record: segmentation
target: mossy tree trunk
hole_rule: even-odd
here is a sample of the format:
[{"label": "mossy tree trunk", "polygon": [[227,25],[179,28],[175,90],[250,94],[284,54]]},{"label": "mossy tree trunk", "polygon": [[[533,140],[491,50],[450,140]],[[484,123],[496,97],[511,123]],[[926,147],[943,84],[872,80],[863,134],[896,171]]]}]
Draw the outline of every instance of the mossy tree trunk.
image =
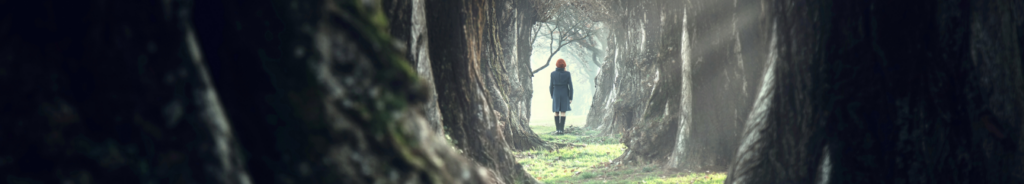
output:
[{"label": "mossy tree trunk", "polygon": [[463,157],[439,134],[432,130],[420,110],[429,97],[429,91],[386,34],[381,9],[375,4],[363,6],[363,1],[208,1],[83,1],[69,2],[27,1],[2,6],[0,25],[10,25],[0,33],[5,41],[0,46],[0,79],[8,92],[0,98],[4,105],[1,128],[0,170],[8,183],[376,183],[497,183],[491,171]]}]

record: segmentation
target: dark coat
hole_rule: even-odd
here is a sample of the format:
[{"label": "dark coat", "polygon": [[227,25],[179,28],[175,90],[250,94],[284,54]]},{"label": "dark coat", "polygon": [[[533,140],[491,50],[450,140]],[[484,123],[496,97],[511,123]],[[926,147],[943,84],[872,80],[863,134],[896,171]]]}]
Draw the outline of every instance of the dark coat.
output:
[{"label": "dark coat", "polygon": [[549,91],[553,100],[553,112],[562,112],[571,110],[570,106],[570,102],[573,96],[573,91],[571,75],[569,72],[564,70],[564,68],[558,68],[553,72],[551,74],[551,80],[550,84]]}]

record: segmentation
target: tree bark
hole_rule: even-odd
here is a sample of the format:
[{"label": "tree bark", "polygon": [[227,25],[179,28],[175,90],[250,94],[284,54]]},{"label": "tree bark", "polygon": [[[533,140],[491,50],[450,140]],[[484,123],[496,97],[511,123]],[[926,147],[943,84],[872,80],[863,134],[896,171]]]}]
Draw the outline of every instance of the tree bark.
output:
[{"label": "tree bark", "polygon": [[509,48],[516,48],[515,43],[518,37],[513,36],[519,29],[504,21],[515,20],[515,1],[486,2],[466,0],[450,1],[431,1],[426,3],[428,27],[432,40],[430,44],[430,53],[434,76],[437,82],[438,103],[441,109],[446,109],[442,113],[445,130],[463,154],[484,166],[494,170],[493,175],[506,183],[536,182],[512,156],[511,151],[518,141],[511,139],[528,139],[535,134],[528,128],[526,116],[528,96],[532,91],[522,86],[530,86],[528,70],[521,70],[520,61]]},{"label": "tree bark", "polygon": [[649,93],[650,87],[641,83],[641,80],[653,81],[655,75],[650,71],[641,71],[641,66],[650,67],[641,63],[646,61],[641,45],[646,41],[641,32],[646,30],[641,28],[646,25],[642,18],[645,13],[651,13],[653,17],[657,11],[649,11],[640,7],[651,7],[640,2],[649,3],[654,1],[636,1],[612,0],[607,1],[611,17],[619,17],[606,23],[609,30],[606,59],[597,78],[597,89],[595,93],[585,127],[598,130],[605,134],[619,134],[632,127],[632,125],[638,118],[637,112]]},{"label": "tree bark", "polygon": [[[634,122],[623,132],[621,141],[626,145],[627,149],[616,161],[625,164],[648,164],[664,160],[672,150],[670,145],[674,144],[680,118],[680,110],[681,84],[683,79],[681,54],[680,50],[683,24],[681,13],[681,3],[665,1],[650,1],[640,6],[648,9],[641,9],[645,15],[638,17],[643,23],[642,29],[643,33],[642,41],[639,45],[640,59],[640,65],[627,65],[623,67],[635,67],[638,72],[637,76],[652,76],[641,79],[639,88],[643,88],[642,95],[634,108]],[[660,17],[666,17],[662,22]]]},{"label": "tree bark", "polygon": [[761,50],[764,40],[758,34],[763,32],[761,25],[760,1],[747,1],[738,3],[702,1],[692,1],[687,4],[687,13],[688,67],[690,78],[684,86],[691,87],[683,94],[690,96],[682,114],[686,115],[679,127],[679,136],[667,166],[672,169],[725,171],[734,158],[735,151],[738,147],[743,126],[753,106],[756,93],[759,88],[766,56]]},{"label": "tree bark", "polygon": [[[10,25],[0,33],[4,41],[0,45],[0,80],[10,93],[0,97],[3,104],[3,122],[0,126],[0,170],[9,183],[418,183],[500,183],[489,170],[465,159],[438,134],[430,129],[420,110],[430,93],[385,34],[386,22],[377,22],[383,15],[376,3],[365,7],[361,1],[210,1],[186,1],[83,1],[69,2],[29,1],[2,6],[0,25]],[[31,19],[14,18],[40,12],[46,12]]]},{"label": "tree bark", "polygon": [[[640,21],[640,30],[612,29],[609,53],[615,59],[604,65],[598,77],[599,88],[587,127],[613,133],[622,132],[622,142],[629,148],[616,160],[620,163],[629,164],[661,163],[666,169],[689,170],[713,170],[724,171],[732,161],[735,149],[739,147],[739,136],[744,122],[753,105],[755,93],[759,88],[763,64],[766,54],[755,47],[763,47],[764,39],[760,35],[762,21],[757,2],[747,2],[743,5],[722,1],[645,1],[633,8],[643,13],[632,16],[627,12],[621,21]],[[635,49],[640,53],[637,65],[624,65],[614,53],[625,51]],[[621,45],[621,40],[641,39],[636,45]],[[610,97],[609,93],[619,93],[627,90],[626,96]],[[643,31],[640,38],[621,37]],[[621,90],[618,85],[642,84]],[[641,74],[642,78],[629,78]]]},{"label": "tree bark", "polygon": [[[499,107],[494,110],[500,115],[504,125],[506,143],[514,150],[527,150],[545,147],[544,142],[529,127],[529,107],[532,96],[532,82],[529,65],[529,56],[532,50],[529,40],[531,36],[529,30],[536,21],[536,12],[530,1],[508,1],[516,6],[501,7],[500,12],[492,16],[489,24],[493,23],[494,34],[500,35],[498,40],[487,40],[501,45],[495,49],[497,53],[490,52],[487,61],[495,65],[491,67],[486,67],[485,74],[489,76],[487,86],[498,86],[491,89],[487,95],[491,99],[503,99],[491,101],[493,107]],[[426,18],[423,1],[385,1],[384,6],[389,10],[388,17],[396,27],[392,27],[391,35],[399,39],[415,39],[405,44],[412,52],[406,57],[418,64],[417,71],[422,78],[428,79],[428,84],[433,90],[434,85],[429,55],[427,47]],[[428,117],[428,120],[438,120],[438,132],[443,132],[439,108],[435,106],[437,95],[436,90],[430,94],[434,100],[429,102],[425,109],[428,115],[436,113],[437,117]],[[417,8],[421,11],[414,12]]]},{"label": "tree bark", "polygon": [[511,137],[507,143],[515,150],[527,150],[543,148],[546,144],[529,126],[531,114],[533,88],[530,61],[533,49],[531,39],[533,35],[531,30],[537,21],[537,11],[534,4],[534,0],[517,0],[512,2],[515,6],[514,12],[505,13],[514,15],[514,21],[508,22],[511,29],[501,38],[514,38],[514,40],[503,40],[503,48],[516,48],[514,49],[503,49],[508,66],[504,68],[512,77],[494,76],[498,80],[508,80],[508,85],[503,89],[508,96],[508,103],[511,107],[508,113],[510,127],[506,137]]},{"label": "tree bark", "polygon": [[759,99],[758,108],[747,123],[743,141],[726,183],[1020,183],[1024,174],[1021,143],[1021,113],[1023,109],[1020,44],[1013,17],[1024,9],[1018,1],[935,1],[925,2],[864,1],[846,2],[788,0],[770,3],[768,9],[772,18],[777,41],[771,46],[774,63],[769,73],[768,88]]},{"label": "tree bark", "polygon": [[181,1],[168,1],[167,5],[154,1],[124,1],[104,3],[89,1],[57,2],[43,1],[4,2],[1,11],[0,54],[0,85],[4,86],[0,125],[0,172],[8,183],[138,183],[147,182],[210,183],[245,183],[249,177],[234,132],[223,114],[216,90],[212,85],[198,49],[189,17],[173,12],[188,12],[192,9]]},{"label": "tree bark", "polygon": [[427,26],[424,0],[383,0],[382,5],[385,10],[388,17],[390,28],[389,32],[391,36],[400,42],[404,42],[403,46],[406,51],[406,59],[414,66],[419,77],[424,79],[425,84],[430,90],[429,98],[423,109],[431,128],[439,134],[443,134],[443,129],[441,111],[437,104],[437,94],[435,88],[435,84],[429,55]]}]

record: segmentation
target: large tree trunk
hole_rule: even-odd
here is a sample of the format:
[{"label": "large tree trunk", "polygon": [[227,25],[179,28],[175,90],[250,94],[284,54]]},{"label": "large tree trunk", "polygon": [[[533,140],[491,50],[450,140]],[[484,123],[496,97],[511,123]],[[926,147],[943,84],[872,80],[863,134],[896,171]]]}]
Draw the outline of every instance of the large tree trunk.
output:
[{"label": "large tree trunk", "polygon": [[511,153],[517,143],[528,143],[523,148],[540,144],[538,137],[535,142],[523,142],[510,139],[527,139],[531,136],[536,137],[528,127],[526,113],[528,106],[524,103],[532,92],[522,86],[530,86],[528,73],[524,73],[512,51],[519,38],[514,36],[519,29],[512,23],[500,21],[515,21],[515,6],[513,1],[486,2],[466,0],[445,0],[426,2],[428,29],[431,36],[430,53],[434,76],[437,82],[438,103],[441,108],[445,130],[459,149],[467,156],[482,165],[495,170],[494,175],[506,183],[536,182],[514,158]]},{"label": "large tree trunk", "polygon": [[629,148],[616,160],[628,164],[633,163],[648,164],[654,161],[663,161],[672,150],[670,146],[674,143],[678,127],[681,91],[680,85],[683,78],[681,54],[680,50],[683,24],[681,7],[681,3],[674,1],[649,1],[640,7],[648,8],[640,13],[646,14],[638,17],[643,24],[642,29],[642,41],[639,50],[639,64],[634,66],[628,65],[618,65],[624,69],[630,67],[641,73],[634,74],[644,76],[636,87],[643,89],[641,94],[625,94],[639,97],[636,102],[629,102],[637,106],[631,107],[635,112],[629,116],[635,116],[631,125],[624,130],[621,141]]},{"label": "large tree trunk", "polygon": [[[754,93],[758,89],[765,53],[753,47],[763,46],[763,37],[759,36],[761,18],[757,2],[748,2],[744,6],[725,1],[644,1],[636,7],[642,14],[633,17],[627,13],[623,21],[635,18],[640,22],[640,42],[636,45],[625,45],[619,44],[617,35],[632,34],[632,30],[620,30],[613,27],[609,55],[615,59],[603,66],[602,73],[598,76],[599,86],[588,127],[602,129],[608,133],[607,127],[623,130],[622,141],[629,148],[617,159],[620,163],[631,164],[664,163],[666,168],[695,170],[706,169],[724,171],[731,162],[738,146],[742,125],[753,104]],[[636,49],[641,54],[634,65],[623,64],[614,54],[616,50]],[[610,122],[602,114],[614,114]],[[625,92],[612,98],[607,94]],[[641,84],[627,88],[618,88],[630,84]],[[628,78],[640,74],[645,77]],[[611,78],[607,75],[621,75]],[[616,108],[603,108],[599,105]]]},{"label": "large tree trunk", "polygon": [[69,2],[25,1],[18,5],[4,3],[0,25],[7,25],[0,33],[4,41],[0,46],[0,80],[8,93],[2,96],[4,118],[0,127],[0,168],[7,183],[373,183],[494,183],[491,172],[461,156],[440,135],[431,130],[419,110],[430,93],[383,33],[382,14],[377,6],[362,6],[360,1],[211,1],[183,1],[83,1]]},{"label": "large tree trunk", "polygon": [[610,0],[604,3],[608,3],[610,17],[616,17],[605,24],[610,29],[607,44],[608,54],[600,72],[596,78],[597,86],[585,127],[599,130],[604,134],[616,134],[621,133],[632,127],[634,122],[638,120],[641,106],[646,102],[652,89],[648,83],[641,83],[645,81],[653,81],[654,77],[653,66],[646,62],[650,62],[647,57],[652,53],[644,53],[642,46],[648,41],[647,36],[653,38],[658,35],[647,35],[644,31],[656,29],[642,29],[650,24],[660,24],[661,21],[647,22],[642,18],[647,14],[653,18],[660,17],[659,11],[653,6],[652,1]]},{"label": "large tree trunk", "polygon": [[939,0],[922,3],[897,1],[823,1],[785,0],[771,3],[768,7],[774,20],[777,40],[772,46],[774,63],[769,73],[768,86],[746,126],[744,141],[738,152],[738,158],[731,168],[727,183],[1024,183],[1024,162],[1021,145],[1024,102],[1020,44],[1019,18],[1012,18],[1024,10],[1021,1],[993,1]]},{"label": "large tree trunk", "polygon": [[481,72],[486,76],[484,85],[488,101],[496,118],[498,124],[502,131],[505,143],[514,150],[526,150],[544,147],[544,142],[529,127],[529,107],[533,92],[531,73],[529,63],[519,58],[524,57],[529,58],[529,55],[519,56],[517,50],[520,45],[530,45],[530,42],[518,42],[525,39],[517,35],[521,29],[522,23],[531,24],[530,20],[520,20],[518,15],[531,13],[533,8],[530,4],[530,0],[503,0],[497,1],[480,8],[488,8],[494,13],[481,17],[485,18],[482,29],[483,35],[481,55]]},{"label": "large tree trunk", "polygon": [[[514,45],[509,47],[503,47],[508,60],[504,60],[509,66],[504,67],[509,74],[516,77],[506,77],[496,76],[501,80],[509,80],[509,84],[505,88],[509,97],[508,103],[515,110],[508,112],[510,125],[509,130],[505,135],[512,138],[507,141],[513,149],[520,150],[536,149],[546,145],[529,126],[531,114],[533,88],[530,60],[533,51],[531,38],[533,37],[532,30],[538,19],[537,10],[534,3],[535,0],[514,0],[515,8],[515,12],[510,16],[514,16],[514,22],[508,22],[512,29],[501,37],[512,38],[516,40],[506,40],[504,46],[514,41]],[[541,106],[542,109],[547,106]]]},{"label": "large tree trunk", "polygon": [[[530,0],[504,1],[491,5],[496,6],[505,3],[513,3],[515,6],[503,6],[495,7],[495,14],[489,17],[487,28],[495,34],[497,38],[487,37],[495,46],[493,50],[484,52],[488,66],[480,69],[485,69],[484,74],[488,75],[486,86],[491,87],[486,95],[491,99],[498,99],[490,102],[503,125],[505,141],[515,150],[527,150],[543,147],[544,143],[529,127],[529,109],[532,96],[532,80],[529,73],[523,70],[530,70],[529,59],[532,49],[530,42],[531,34],[530,29],[536,21],[536,12]],[[422,78],[427,79],[429,87],[434,88],[433,73],[430,62],[427,40],[425,6],[424,1],[400,1],[388,0],[384,4],[388,11],[388,16],[392,23],[391,35],[400,40],[410,40],[405,44],[411,51],[407,57],[417,65],[417,71]],[[425,109],[429,119],[438,126],[438,131],[442,131],[442,119],[440,110],[437,106],[437,95],[436,90],[431,95],[431,99]]]},{"label": "large tree trunk", "polygon": [[163,4],[153,1],[122,1],[105,4],[89,1],[56,2],[44,1],[5,2],[1,7],[0,35],[0,80],[4,86],[0,114],[0,170],[7,183],[134,183],[151,182],[205,183],[241,183],[249,179],[233,130],[222,112],[222,108],[196,47],[188,17],[167,13],[191,10],[179,1]]},{"label": "large tree trunk", "polygon": [[760,2],[750,1],[735,3],[724,1],[690,1],[687,8],[687,63],[689,79],[683,81],[689,89],[682,91],[687,97],[683,104],[686,106],[682,112],[687,118],[683,118],[679,127],[676,145],[668,162],[668,168],[694,170],[709,170],[724,171],[733,160],[735,152],[739,145],[740,134],[753,104],[755,95],[759,87],[763,64],[766,58],[760,47],[763,47],[763,37],[759,36],[762,31],[761,27]]},{"label": "large tree trunk", "polygon": [[388,17],[390,28],[389,32],[391,36],[400,42],[404,43],[403,47],[406,51],[406,59],[414,66],[419,77],[424,80],[426,87],[430,88],[429,98],[423,109],[426,118],[431,126],[430,128],[440,134],[443,134],[443,129],[441,111],[437,104],[437,96],[433,74],[429,55],[427,26],[424,0],[382,0],[382,5]]},{"label": "large tree trunk", "polygon": [[[486,61],[495,66],[483,67],[489,77],[485,86],[491,86],[487,95],[489,99],[501,99],[489,101],[503,124],[505,142],[515,150],[527,150],[544,147],[544,142],[529,127],[529,109],[532,96],[532,80],[528,72],[522,72],[529,69],[529,58],[532,48],[530,41],[531,28],[536,21],[536,12],[530,0],[521,1],[508,1],[502,3],[514,3],[516,6],[505,6],[497,7],[496,12],[487,22],[494,25],[488,26],[499,37],[492,41],[499,45],[492,51],[488,51]],[[417,65],[417,72],[421,78],[427,79],[429,88],[434,91],[424,109],[432,125],[437,125],[437,131],[443,132],[441,112],[437,105],[437,93],[434,89],[433,73],[430,62],[427,40],[425,6],[424,1],[405,1],[387,0],[383,4],[388,13],[388,17],[391,22],[391,35],[400,40],[406,40],[405,45],[411,52],[406,56],[413,63]]]}]

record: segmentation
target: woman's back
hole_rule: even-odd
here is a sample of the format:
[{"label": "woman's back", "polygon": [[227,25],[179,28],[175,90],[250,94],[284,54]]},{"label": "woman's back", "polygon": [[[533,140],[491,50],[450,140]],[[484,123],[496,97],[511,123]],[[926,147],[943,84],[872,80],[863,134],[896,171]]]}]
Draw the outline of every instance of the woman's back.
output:
[{"label": "woman's back", "polygon": [[571,76],[570,72],[566,71],[565,71],[561,68],[560,68],[551,73],[551,84],[554,85],[567,85],[572,82],[571,81]]},{"label": "woman's back", "polygon": [[565,71],[566,64],[563,59],[559,59],[556,64],[557,68],[551,74],[549,89],[553,103],[552,104],[552,109],[556,114],[555,118],[556,126],[556,133],[561,135],[565,122],[565,112],[571,110],[570,105],[573,92],[571,74],[567,71]]},{"label": "woman's back", "polygon": [[564,68],[558,68],[551,73],[550,84],[549,90],[553,101],[553,112],[562,112],[569,111],[570,109],[569,105],[572,99],[572,81],[570,72],[564,70]]}]

